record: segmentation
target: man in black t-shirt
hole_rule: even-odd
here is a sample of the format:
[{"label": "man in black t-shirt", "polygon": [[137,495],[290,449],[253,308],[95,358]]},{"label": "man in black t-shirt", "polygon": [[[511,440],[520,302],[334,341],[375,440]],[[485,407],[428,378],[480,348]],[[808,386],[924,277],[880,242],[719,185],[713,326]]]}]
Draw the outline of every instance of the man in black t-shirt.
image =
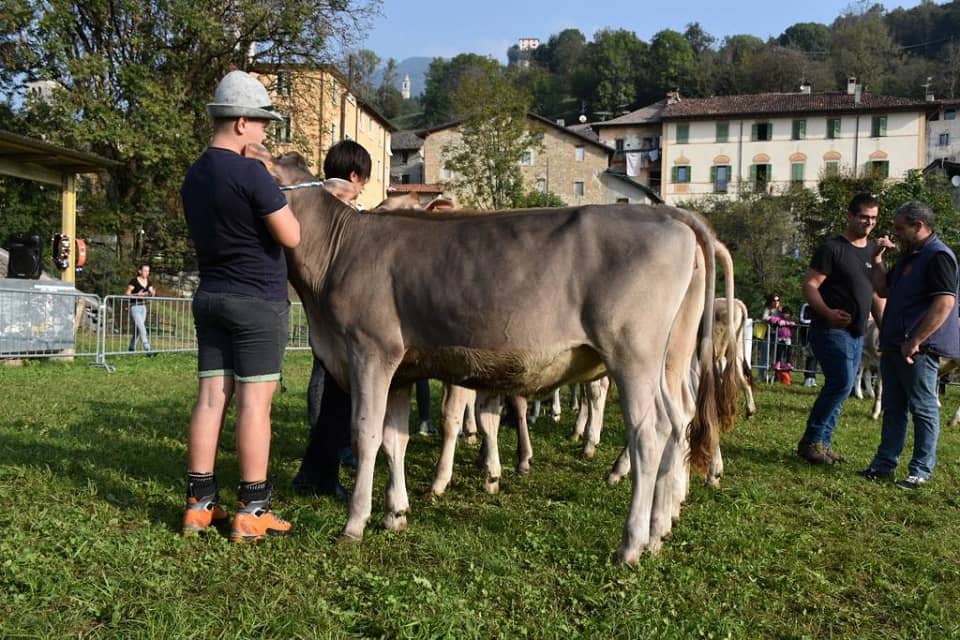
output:
[{"label": "man in black t-shirt", "polygon": [[878,322],[882,313],[882,303],[875,293],[871,279],[874,245],[867,237],[876,225],[879,203],[871,194],[859,194],[849,203],[846,232],[824,242],[817,250],[804,277],[803,293],[812,310],[809,344],[824,374],[824,385],[814,403],[807,421],[806,429],[797,447],[797,454],[809,463],[829,465],[846,461],[832,450],[832,438],[844,401],[849,397],[860,362],[867,319],[870,312]]}]

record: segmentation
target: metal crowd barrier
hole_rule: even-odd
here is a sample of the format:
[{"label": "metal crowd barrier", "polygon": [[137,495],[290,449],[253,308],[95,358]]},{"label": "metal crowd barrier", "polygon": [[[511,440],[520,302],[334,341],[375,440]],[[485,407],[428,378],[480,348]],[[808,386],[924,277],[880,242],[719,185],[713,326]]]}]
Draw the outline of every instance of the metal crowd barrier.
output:
[{"label": "metal crowd barrier", "polygon": [[808,344],[809,332],[809,324],[798,324],[792,327],[792,336],[789,346],[777,340],[777,328],[763,320],[747,320],[744,337],[745,352],[756,381],[774,382],[777,369],[788,369],[794,381],[816,375],[817,365]]},{"label": "metal crowd barrier", "polygon": [[[195,352],[197,348],[190,298],[121,296],[109,295],[104,298],[76,291],[71,285],[57,281],[6,281],[0,285],[0,359],[89,357],[94,359],[91,365],[113,370],[106,358],[162,353]],[[287,350],[309,350],[309,333],[302,303],[291,303]],[[136,319],[142,312],[147,339],[146,344],[137,330]]]}]

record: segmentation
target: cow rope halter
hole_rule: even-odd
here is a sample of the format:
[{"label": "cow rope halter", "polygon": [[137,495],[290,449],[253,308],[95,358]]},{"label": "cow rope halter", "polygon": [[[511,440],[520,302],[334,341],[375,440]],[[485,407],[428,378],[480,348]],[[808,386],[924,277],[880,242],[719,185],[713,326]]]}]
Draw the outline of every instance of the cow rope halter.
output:
[{"label": "cow rope halter", "polygon": [[310,182],[301,183],[293,185],[284,185],[277,187],[282,191],[296,190],[301,189],[319,186],[321,187],[325,185],[323,181],[312,181]]}]

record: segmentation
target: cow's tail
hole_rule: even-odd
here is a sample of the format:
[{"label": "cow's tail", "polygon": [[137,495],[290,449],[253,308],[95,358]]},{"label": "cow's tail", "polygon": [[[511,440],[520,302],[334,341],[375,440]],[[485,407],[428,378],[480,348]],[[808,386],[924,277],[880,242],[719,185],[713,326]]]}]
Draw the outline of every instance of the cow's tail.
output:
[{"label": "cow's tail", "polygon": [[701,317],[697,358],[700,363],[695,415],[688,428],[689,450],[688,454],[690,467],[701,473],[706,473],[719,440],[719,419],[717,397],[717,382],[718,374],[713,343],[714,302],[716,287],[716,275],[715,234],[703,218],[696,214],[682,209],[670,207],[674,217],[685,223],[692,229],[703,252],[705,261],[705,296],[703,312]]},{"label": "cow's tail", "polygon": [[735,310],[734,271],[732,257],[727,247],[716,239],[716,262],[723,267],[724,279],[727,329],[726,333],[727,341],[723,348],[726,365],[720,377],[717,387],[717,400],[720,425],[723,432],[731,431],[735,425],[743,375],[738,359],[737,339],[741,339],[734,327]]}]

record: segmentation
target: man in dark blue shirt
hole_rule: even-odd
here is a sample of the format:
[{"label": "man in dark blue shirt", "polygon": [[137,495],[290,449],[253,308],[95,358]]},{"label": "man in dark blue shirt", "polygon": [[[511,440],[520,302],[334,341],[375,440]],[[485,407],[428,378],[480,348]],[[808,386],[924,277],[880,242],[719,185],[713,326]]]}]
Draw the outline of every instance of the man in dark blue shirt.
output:
[{"label": "man in dark blue shirt", "polygon": [[214,134],[210,145],[186,173],[181,192],[186,219],[197,254],[201,281],[192,303],[197,333],[199,389],[189,426],[187,503],[183,521],[183,533],[196,533],[226,522],[228,516],[220,503],[214,470],[220,431],[234,392],[237,397],[236,448],[240,473],[239,502],[230,537],[235,542],[259,540],[269,534],[289,533],[291,525],[271,510],[272,485],[266,480],[271,431],[270,412],[287,338],[289,307],[284,249],[299,245],[300,227],[276,183],[259,160],[243,157],[248,145],[260,145],[266,137],[269,121],[277,118],[262,82],[239,70],[223,77],[208,110],[214,122]]},{"label": "man in dark blue shirt", "polygon": [[936,462],[936,450],[939,434],[939,409],[937,395],[937,376],[940,357],[960,358],[960,322],[957,305],[958,273],[956,255],[933,232],[934,214],[930,207],[918,201],[909,201],[896,210],[894,221],[894,233],[902,252],[889,274],[882,260],[885,251],[895,246],[886,235],[879,239],[874,256],[874,283],[879,295],[888,299],[880,328],[883,423],[880,443],[871,464],[858,473],[868,479],[891,479],[905,444],[909,411],[914,421],[914,446],[907,477],[897,482],[897,487],[914,490],[929,480]]}]

